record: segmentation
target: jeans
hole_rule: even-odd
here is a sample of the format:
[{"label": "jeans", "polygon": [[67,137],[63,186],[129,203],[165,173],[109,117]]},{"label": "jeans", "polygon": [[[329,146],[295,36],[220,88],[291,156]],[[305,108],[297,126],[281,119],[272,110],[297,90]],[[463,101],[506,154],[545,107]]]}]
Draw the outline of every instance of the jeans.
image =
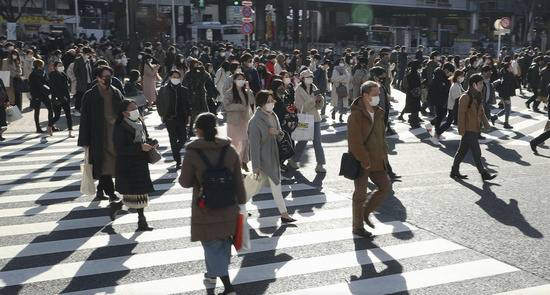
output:
[{"label": "jeans", "polygon": [[503,115],[504,113],[505,117],[505,121],[506,125],[509,121],[509,117],[511,112],[511,102],[510,98],[506,98],[508,99],[503,99],[504,108],[495,115],[498,117],[499,117]]},{"label": "jeans", "polygon": [[[313,142],[315,153],[316,161],[318,165],[324,165],[326,162],[323,148],[321,142],[321,128],[320,126],[321,122],[314,122],[314,135]],[[299,161],[306,147],[307,141],[299,141],[296,145],[295,150],[295,154],[292,159],[296,162],[300,162]]]},{"label": "jeans", "polygon": [[[363,168],[359,177],[353,181],[355,189],[353,195],[352,206],[353,226],[353,230],[360,230],[364,228],[363,226],[364,218],[378,208],[389,194],[391,192],[392,186],[386,171],[369,172]],[[368,183],[368,178],[379,188],[373,192],[372,197],[366,202]]]},{"label": "jeans", "polygon": [[460,164],[464,159],[469,150],[471,149],[474,160],[476,166],[480,174],[484,174],[486,170],[485,169],[481,160],[481,151],[480,146],[478,140],[480,133],[476,132],[466,131],[462,137],[460,143],[459,148],[454,158],[452,170],[458,173]]},{"label": "jeans", "polygon": [[204,251],[205,262],[207,271],[206,274],[207,277],[223,277],[228,275],[228,267],[230,262],[231,254],[231,249],[232,243],[231,239],[221,239],[219,240],[215,240],[201,241],[202,246]]}]

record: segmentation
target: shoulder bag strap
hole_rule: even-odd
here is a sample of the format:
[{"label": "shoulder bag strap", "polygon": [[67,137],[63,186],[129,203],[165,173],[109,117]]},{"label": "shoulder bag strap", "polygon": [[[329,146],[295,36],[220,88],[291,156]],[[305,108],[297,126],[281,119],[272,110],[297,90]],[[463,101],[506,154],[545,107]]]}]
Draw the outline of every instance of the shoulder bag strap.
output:
[{"label": "shoulder bag strap", "polygon": [[198,149],[192,149],[195,150],[197,152],[204,163],[207,167],[208,168],[212,168],[212,166],[210,162],[202,150]]}]

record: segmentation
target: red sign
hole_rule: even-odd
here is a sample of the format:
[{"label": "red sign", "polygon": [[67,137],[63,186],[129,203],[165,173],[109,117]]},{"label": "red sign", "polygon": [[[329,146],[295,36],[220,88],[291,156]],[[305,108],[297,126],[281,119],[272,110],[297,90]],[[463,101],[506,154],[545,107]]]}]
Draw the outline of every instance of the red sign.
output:
[{"label": "red sign", "polygon": [[242,26],[241,30],[243,34],[248,35],[252,34],[254,30],[254,27],[252,23],[243,23]]}]

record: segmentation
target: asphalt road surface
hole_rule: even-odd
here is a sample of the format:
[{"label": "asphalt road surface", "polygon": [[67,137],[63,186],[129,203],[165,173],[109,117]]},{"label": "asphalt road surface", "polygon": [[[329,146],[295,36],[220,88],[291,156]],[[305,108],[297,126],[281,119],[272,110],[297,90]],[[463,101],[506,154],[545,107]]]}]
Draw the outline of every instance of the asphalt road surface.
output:
[{"label": "asphalt road surface", "polygon": [[[354,183],[338,176],[340,156],[347,149],[345,124],[335,123],[329,118],[323,125],[323,144],[327,158],[327,175],[316,174],[313,148],[309,149],[302,162],[303,167],[286,175],[290,180],[282,182],[288,209],[298,221],[295,225],[282,226],[278,220],[277,209],[267,188],[249,204],[252,248],[247,254],[233,255],[229,272],[239,294],[550,294],[550,219],[547,186],[550,167],[550,151],[546,146],[539,149],[542,155],[536,157],[530,150],[528,140],[541,132],[547,120],[545,115],[526,110],[523,99],[519,96],[513,101],[512,131],[497,129],[490,131],[482,145],[482,155],[490,170],[498,174],[497,179],[483,184],[469,156],[460,169],[470,178],[460,183],[448,178],[453,156],[457,149],[459,138],[455,128],[444,135],[448,138],[438,143],[432,142],[425,128],[410,130],[408,124],[394,121],[398,136],[389,137],[390,161],[395,171],[402,177],[378,213],[374,239],[364,239],[351,235],[351,196]],[[173,167],[166,130],[159,127],[160,119],[153,112],[146,119],[152,137],[160,141],[164,160],[150,167],[155,189],[146,213],[153,232],[136,232],[137,217],[135,213],[122,214],[112,224],[107,215],[107,201],[97,202],[79,192],[82,150],[76,146],[76,139],[67,139],[65,130],[47,138],[32,134],[8,134],[6,142],[0,143],[0,294],[205,294],[203,253],[200,244],[189,242],[190,190],[181,188],[175,181],[178,173]],[[401,110],[404,100],[403,93],[393,91],[399,103],[394,105],[394,110]],[[222,291],[218,280],[216,292]]]}]

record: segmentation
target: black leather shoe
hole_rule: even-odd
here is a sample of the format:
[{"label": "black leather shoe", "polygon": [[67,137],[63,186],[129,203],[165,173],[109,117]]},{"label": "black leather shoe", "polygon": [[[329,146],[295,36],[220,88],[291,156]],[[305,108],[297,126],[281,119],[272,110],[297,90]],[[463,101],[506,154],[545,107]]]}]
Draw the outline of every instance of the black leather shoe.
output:
[{"label": "black leather shoe", "polygon": [[112,202],[114,203],[110,203],[109,210],[109,216],[112,221],[114,221],[116,217],[117,212],[122,209],[122,203],[120,202]]},{"label": "black leather shoe", "polygon": [[467,175],[463,175],[461,174],[457,171],[454,171],[450,173],[450,177],[453,179],[467,179],[468,177]]},{"label": "black leather shoe", "polygon": [[496,178],[497,175],[495,174],[490,174],[487,172],[486,172],[482,174],[482,180],[484,181],[488,181],[493,179]]},{"label": "black leather shoe", "polygon": [[367,231],[363,228],[362,228],[358,230],[353,230],[352,233],[359,236],[366,238],[371,238],[373,236],[372,233],[371,233]]},{"label": "black leather shoe", "polygon": [[296,219],[290,218],[281,217],[281,222],[284,223],[292,223],[297,221]]},{"label": "black leather shoe", "polygon": [[93,199],[96,201],[105,200],[109,200],[109,198],[104,195],[102,191],[98,191],[96,194],[95,198]]}]

